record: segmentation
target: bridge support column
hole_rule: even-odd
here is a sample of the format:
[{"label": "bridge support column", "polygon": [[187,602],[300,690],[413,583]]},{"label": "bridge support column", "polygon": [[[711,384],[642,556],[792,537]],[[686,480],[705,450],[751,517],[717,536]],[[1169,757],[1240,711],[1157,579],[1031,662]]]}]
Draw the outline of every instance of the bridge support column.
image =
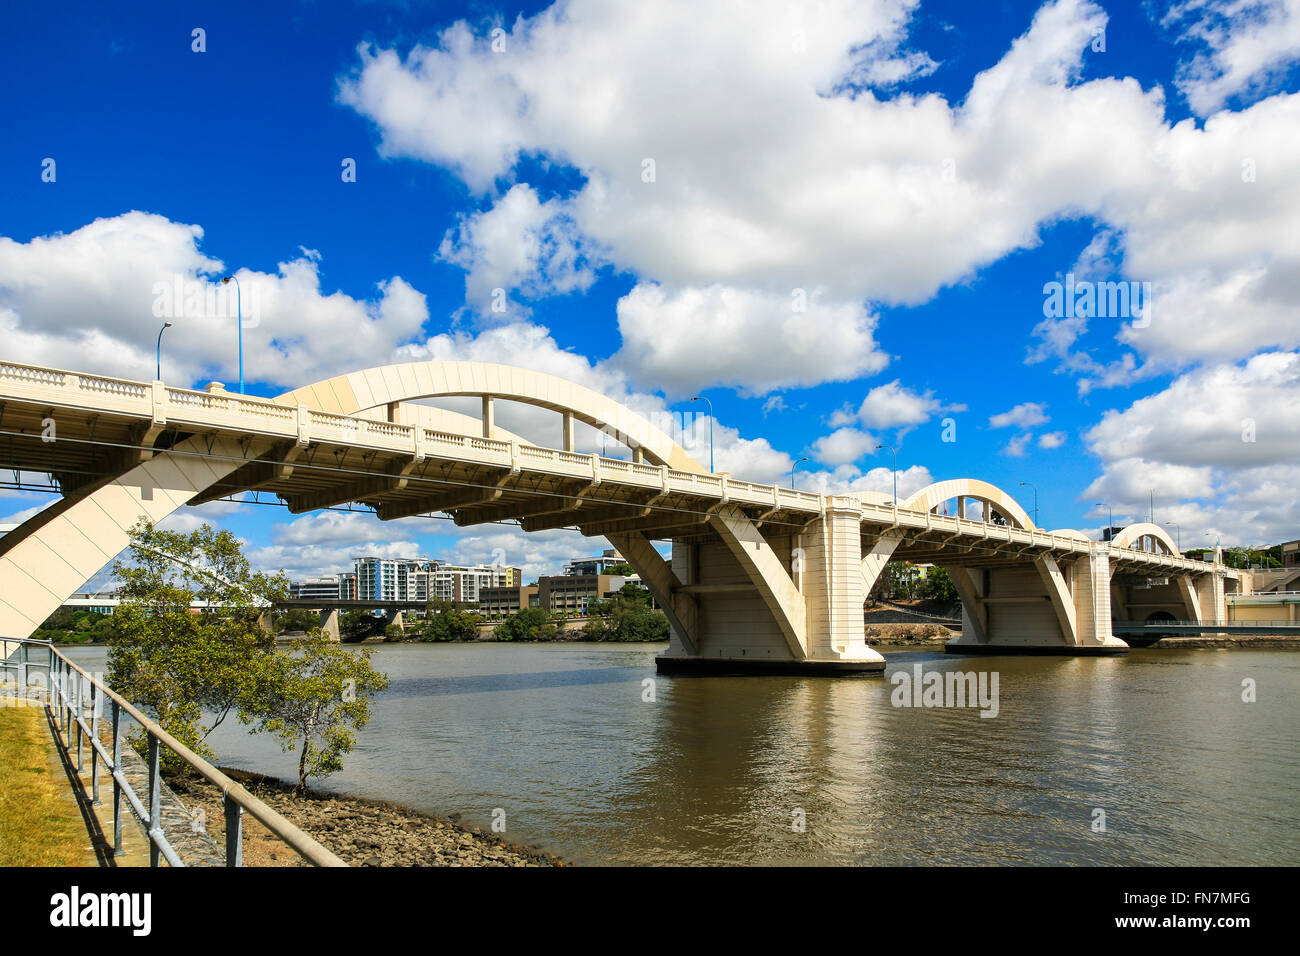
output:
[{"label": "bridge support column", "polygon": [[1108,554],[1104,547],[1093,546],[1088,554],[1063,567],[1052,557],[1043,555],[1022,566],[951,569],[950,573],[963,604],[963,634],[944,645],[947,651],[955,653],[1093,655],[1125,653],[1129,646],[1111,633],[1111,578]]},{"label": "bridge support column", "polygon": [[331,640],[335,642],[341,641],[340,625],[339,624],[340,610],[337,608],[324,608],[321,613],[321,620],[320,627],[322,632]]},{"label": "bridge support column", "polygon": [[1196,588],[1201,622],[1226,621],[1225,577],[1220,566],[1210,573],[1201,575],[1196,579]]},{"label": "bridge support column", "polygon": [[264,453],[271,446],[268,440],[253,439],[244,444],[227,437],[212,438],[192,437],[123,471],[121,475],[87,486],[81,494],[57,500],[0,539],[0,635],[26,637],[84,583],[129,545],[131,529],[141,517],[157,522],[242,465]]},{"label": "bridge support column", "polygon": [[691,653],[677,641],[655,661],[661,673],[759,674],[840,674],[884,671],[884,658],[866,644],[863,612],[866,590],[863,576],[860,508],[853,499],[830,499],[822,515],[799,530],[780,525],[763,528],[736,510],[722,510],[710,517],[707,526],[717,537],[674,540],[672,571],[679,583],[674,593],[692,598],[697,608],[696,649]]},{"label": "bridge support column", "polygon": [[273,612],[271,608],[267,608],[258,615],[257,624],[260,630],[266,635],[275,636],[275,630],[273,624]]}]

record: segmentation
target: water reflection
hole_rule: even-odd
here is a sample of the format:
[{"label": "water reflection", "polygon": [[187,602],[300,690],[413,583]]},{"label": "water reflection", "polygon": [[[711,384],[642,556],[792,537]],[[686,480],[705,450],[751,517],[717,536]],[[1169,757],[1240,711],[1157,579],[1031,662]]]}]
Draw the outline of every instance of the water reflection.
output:
[{"label": "water reflection", "polygon": [[[379,648],[374,661],[393,677],[346,768],[327,785],[341,792],[391,800],[488,825],[494,807],[506,809],[509,836],[587,863],[891,864],[964,863],[1295,864],[1300,858],[1296,834],[1300,775],[1295,736],[1300,657],[1288,651],[1135,651],[1126,658],[958,658],[928,651],[892,651],[885,678],[656,678],[654,702],[642,700],[657,648],[562,645],[423,645]],[[998,672],[999,716],[983,720],[978,709],[892,707],[890,674],[919,662],[925,670]],[[269,740],[223,725],[212,740],[227,764],[288,776],[292,761]],[[1240,701],[1241,679],[1252,675],[1262,689],[1255,705]],[[102,667],[103,651],[77,648],[71,656]],[[1106,833],[1091,829],[1097,808],[1106,811]],[[797,832],[795,811],[803,811],[807,829]]]}]

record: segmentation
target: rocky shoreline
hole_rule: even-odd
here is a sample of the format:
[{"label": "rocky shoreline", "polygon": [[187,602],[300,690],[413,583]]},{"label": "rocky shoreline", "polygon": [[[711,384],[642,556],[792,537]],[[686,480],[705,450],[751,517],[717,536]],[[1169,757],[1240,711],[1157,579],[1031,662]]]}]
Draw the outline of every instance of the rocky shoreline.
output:
[{"label": "rocky shoreline", "polygon": [[[221,770],[352,866],[475,866],[554,867],[572,865],[534,848],[511,844],[493,834],[459,825],[454,819],[434,817],[392,803],[333,795],[312,790],[297,795],[291,785],[267,776],[229,768]],[[167,780],[173,792],[196,812],[201,809],[208,833],[220,845],[224,845],[222,804],[219,789],[195,775],[178,776]],[[307,863],[251,816],[244,815],[244,861],[246,866],[299,866]]]}]

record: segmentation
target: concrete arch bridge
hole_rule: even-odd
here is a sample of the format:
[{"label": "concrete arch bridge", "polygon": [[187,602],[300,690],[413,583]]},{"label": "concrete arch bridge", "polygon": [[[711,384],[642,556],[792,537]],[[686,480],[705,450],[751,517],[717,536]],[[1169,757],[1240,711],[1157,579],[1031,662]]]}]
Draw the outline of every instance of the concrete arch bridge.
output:
[{"label": "concrete arch bridge", "polygon": [[[711,473],[657,426],[606,396],[554,376],[517,367],[467,362],[412,362],[357,371],[267,399],[234,394],[214,385],[205,390],[0,362],[0,464],[17,472],[47,474],[60,498],[0,539],[0,636],[25,636],[124,548],[137,519],[159,520],[179,508],[251,490],[276,496],[295,514],[355,502],[372,506],[382,520],[436,512],[450,514],[459,526],[516,519],[526,532],[565,527],[609,539],[635,568],[669,618],[673,641],[658,663],[664,671],[862,672],[882,670],[885,660],[865,643],[863,607],[867,593],[889,560],[927,561],[949,569],[962,599],[964,631],[949,649],[960,652],[1118,654],[1128,647],[1111,633],[1111,622],[1148,609],[1184,620],[1222,620],[1225,589],[1237,586],[1238,573],[1221,564],[1185,559],[1157,525],[1136,525],[1112,542],[1094,543],[1075,530],[1039,530],[1012,495],[975,478],[937,482],[902,502],[885,495],[823,496]],[[506,400],[549,410],[560,416],[562,447],[540,447],[496,425],[495,402]],[[608,432],[631,450],[625,459],[578,452],[573,439],[577,422]],[[478,418],[421,403],[453,395],[482,401]],[[671,541],[671,558],[662,557],[655,541]]]}]

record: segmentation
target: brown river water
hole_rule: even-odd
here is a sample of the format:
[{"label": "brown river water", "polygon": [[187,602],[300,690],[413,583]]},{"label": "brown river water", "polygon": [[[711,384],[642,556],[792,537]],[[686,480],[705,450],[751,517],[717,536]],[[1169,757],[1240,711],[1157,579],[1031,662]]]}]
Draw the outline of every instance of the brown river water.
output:
[{"label": "brown river water", "polygon": [[[505,836],[583,864],[1097,864],[1272,865],[1300,863],[1300,650],[1138,650],[1118,658],[955,657],[936,650],[884,649],[890,665],[882,677],[657,677],[652,659],[663,645],[565,645],[450,644],[380,646],[373,662],[391,678],[344,769],[321,785],[324,790],[392,801],[487,828],[504,810]],[[998,676],[996,717],[983,718],[979,707],[895,706],[904,695],[891,678],[921,670],[975,672]],[[223,725],[210,739],[223,764],[292,779],[296,761],[269,738]],[[104,668],[103,648],[73,648],[68,655],[93,671]],[[1242,701],[1245,679],[1255,681],[1256,702]]]}]

